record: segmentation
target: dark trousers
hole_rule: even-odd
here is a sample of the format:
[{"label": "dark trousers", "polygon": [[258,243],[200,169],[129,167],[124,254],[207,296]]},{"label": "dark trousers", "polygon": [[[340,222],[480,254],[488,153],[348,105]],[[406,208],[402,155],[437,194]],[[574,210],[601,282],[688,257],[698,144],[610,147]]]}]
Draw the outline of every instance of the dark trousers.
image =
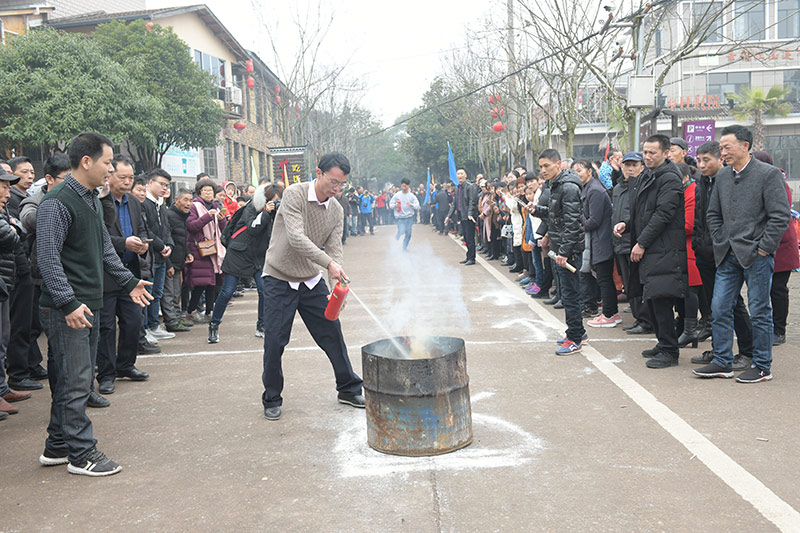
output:
[{"label": "dark trousers", "polygon": [[314,288],[310,289],[302,282],[296,291],[290,287],[289,283],[270,276],[264,276],[265,309],[264,322],[270,326],[264,338],[263,374],[262,379],[265,390],[262,396],[262,402],[265,408],[283,405],[281,394],[284,384],[281,360],[284,350],[290,339],[292,326],[296,312],[298,312],[315,342],[326,354],[334,370],[337,391],[352,394],[362,394],[362,379],[353,371],[348,355],[339,320],[329,321],[323,315],[328,303],[328,290],[324,281],[320,280]]},{"label": "dark trousers", "polygon": [[201,297],[205,292],[205,314],[210,315],[212,314],[217,295],[217,285],[209,285],[207,286],[197,286],[192,288],[191,296],[187,311],[189,313],[193,313],[194,311],[199,309]]},{"label": "dark trousers", "polygon": [[631,308],[631,312],[635,320],[645,328],[652,329],[653,320],[648,307],[643,301],[641,296],[631,296],[638,291],[632,291],[630,285],[631,281],[630,276],[631,272],[630,267],[630,253],[616,254],[616,261]]},{"label": "dark trousers", "polygon": [[[128,293],[120,286],[103,293],[103,307],[100,313],[100,336],[97,351],[97,382],[114,381],[117,371],[129,371],[134,367],[137,355],[138,339],[143,317],[140,306],[133,301]],[[117,340],[117,318],[119,322],[119,336]]]},{"label": "dark trousers", "polygon": [[[96,442],[92,433],[92,423],[86,413],[86,407],[93,378],[99,335],[99,327],[91,327],[80,329],[72,329],[66,323],[64,313],[55,308],[41,307],[40,311],[41,321],[50,342],[51,352],[48,356],[48,376],[51,393],[51,408],[45,448],[54,457],[68,456],[71,462],[77,463],[96,447]],[[94,310],[94,316],[85,315],[86,319],[96,326],[97,322],[97,314],[101,310]]]},{"label": "dark trousers", "polygon": [[542,257],[543,267],[543,271],[542,282],[540,286],[541,290],[546,292],[544,293],[549,295],[549,292],[552,287],[554,280],[554,263],[551,258],[548,257],[543,254]]},{"label": "dark trousers", "polygon": [[475,223],[468,219],[461,220],[461,230],[466,243],[467,251],[466,259],[474,261],[476,257],[475,230]]},{"label": "dark trousers", "polygon": [[30,332],[29,356],[28,360],[29,364],[29,370],[33,370],[43,362],[43,357],[37,341],[44,331],[40,317],[39,302],[41,294],[41,285],[34,285],[34,294],[32,304],[32,318]]},{"label": "dark trousers", "polygon": [[613,278],[613,270],[614,260],[610,258],[607,260],[594,264],[593,268],[597,275],[597,283],[599,287],[602,303],[602,307],[603,315],[610,318],[618,313],[618,304],[616,288]]},{"label": "dark trousers", "polygon": [[566,337],[573,342],[580,344],[585,331],[583,326],[581,304],[580,279],[580,271],[582,260],[582,254],[579,253],[567,258],[568,262],[578,270],[574,274],[567,269],[556,265],[554,266],[560,289],[561,301],[564,306],[566,325],[567,323]]},{"label": "dark trousers", "polygon": [[792,271],[786,271],[784,272],[774,272],[773,275],[770,295],[773,309],[773,325],[775,335],[785,335],[787,318],[789,309],[789,297],[788,282]]},{"label": "dark trousers", "polygon": [[594,311],[597,311],[597,303],[600,298],[600,293],[597,281],[591,271],[587,272],[580,272],[580,278],[581,300],[582,308]]},{"label": "dark trousers", "polygon": [[[734,307],[733,318],[734,331],[736,335],[739,352],[739,354],[746,356],[751,357],[753,353],[753,327],[749,312],[742,296],[739,293]],[[716,276],[716,266],[697,260],[696,265],[701,276],[704,290],[702,294],[707,298],[705,303],[710,311],[713,296]],[[712,318],[711,313],[709,310],[709,318]],[[712,338],[712,348],[713,346],[713,336]]]},{"label": "dark trousers", "polygon": [[653,320],[652,324],[660,347],[663,352],[675,358],[679,356],[678,337],[674,325],[674,312],[675,298],[655,298],[645,300]]},{"label": "dark trousers", "polygon": [[10,297],[10,326],[11,334],[6,355],[8,380],[12,382],[30,378],[30,369],[41,362],[42,356],[37,344],[31,345],[30,339],[32,322],[33,302],[35,290],[31,275],[29,274],[17,277],[17,283]]},{"label": "dark trousers", "polygon": [[373,217],[373,213],[360,213],[359,217],[358,226],[358,231],[360,235],[366,233],[366,227],[368,224],[370,233],[375,233],[373,228],[374,222]]}]

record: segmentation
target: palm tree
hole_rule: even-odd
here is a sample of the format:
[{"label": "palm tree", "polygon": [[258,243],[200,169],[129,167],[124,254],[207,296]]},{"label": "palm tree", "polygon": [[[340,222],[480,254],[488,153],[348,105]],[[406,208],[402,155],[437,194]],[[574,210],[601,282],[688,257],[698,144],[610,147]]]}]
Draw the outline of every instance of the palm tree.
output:
[{"label": "palm tree", "polygon": [[763,150],[765,138],[763,117],[768,116],[777,116],[786,117],[792,108],[791,104],[783,99],[792,91],[782,86],[773,86],[765,96],[763,88],[745,87],[740,94],[729,93],[725,96],[730,100],[737,102],[732,112],[733,116],[738,120],[744,120],[753,119],[753,143],[752,150]]}]

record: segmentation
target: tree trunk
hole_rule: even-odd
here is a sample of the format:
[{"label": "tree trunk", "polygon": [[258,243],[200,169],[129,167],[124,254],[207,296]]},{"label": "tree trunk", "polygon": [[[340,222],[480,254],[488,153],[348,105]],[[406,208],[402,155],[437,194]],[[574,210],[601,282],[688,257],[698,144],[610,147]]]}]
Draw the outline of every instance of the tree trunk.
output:
[{"label": "tree trunk", "polygon": [[564,157],[569,158],[573,157],[574,146],[575,128],[574,126],[570,126],[566,128],[565,135],[565,153]]},{"label": "tree trunk", "polygon": [[753,113],[753,146],[751,147],[751,151],[764,149],[765,134],[763,120],[763,112],[759,109]]}]

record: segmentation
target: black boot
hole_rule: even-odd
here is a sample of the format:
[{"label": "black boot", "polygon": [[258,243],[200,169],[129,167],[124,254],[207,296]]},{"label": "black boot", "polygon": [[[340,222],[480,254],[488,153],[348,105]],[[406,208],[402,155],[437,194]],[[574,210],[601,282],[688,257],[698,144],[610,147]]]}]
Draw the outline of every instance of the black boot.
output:
[{"label": "black boot", "polygon": [[697,318],[685,318],[683,331],[678,339],[678,344],[679,348],[683,348],[690,344],[691,344],[693,349],[698,347],[697,324]]},{"label": "black boot", "polygon": [[212,343],[218,343],[219,341],[218,331],[219,325],[217,324],[209,323],[208,343],[214,344]]},{"label": "black boot", "polygon": [[712,332],[712,324],[710,318],[705,318],[700,320],[700,330],[697,335],[699,342],[703,342],[711,338]]}]

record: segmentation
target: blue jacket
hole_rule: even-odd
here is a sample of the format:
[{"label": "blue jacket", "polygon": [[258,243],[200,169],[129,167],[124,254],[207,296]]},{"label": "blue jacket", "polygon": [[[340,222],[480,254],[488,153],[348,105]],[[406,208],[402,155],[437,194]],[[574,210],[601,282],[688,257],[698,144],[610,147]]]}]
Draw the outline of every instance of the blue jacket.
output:
[{"label": "blue jacket", "polygon": [[371,194],[363,194],[359,196],[360,207],[359,209],[360,213],[365,214],[372,213],[373,209],[372,205],[374,199]]}]

